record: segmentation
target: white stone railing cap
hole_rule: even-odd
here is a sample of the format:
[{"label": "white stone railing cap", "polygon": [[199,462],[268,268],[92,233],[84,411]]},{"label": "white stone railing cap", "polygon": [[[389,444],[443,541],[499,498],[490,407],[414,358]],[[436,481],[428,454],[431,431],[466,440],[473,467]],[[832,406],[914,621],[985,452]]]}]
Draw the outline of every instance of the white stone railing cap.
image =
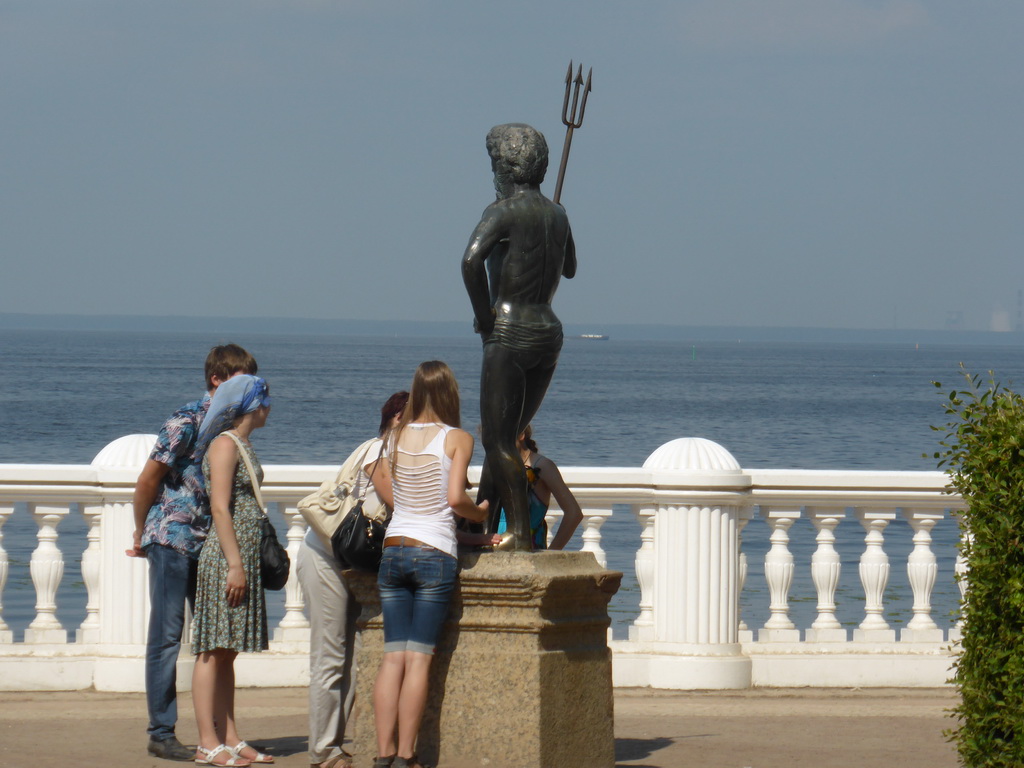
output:
[{"label": "white stone railing cap", "polygon": [[90,465],[95,468],[112,469],[122,469],[129,468],[140,471],[153,449],[157,436],[152,434],[133,434],[118,438],[107,445],[95,456]]},{"label": "white stone railing cap", "polygon": [[695,437],[677,438],[662,445],[651,454],[643,464],[643,468],[651,473],[651,481],[658,486],[670,485],[688,487],[705,487],[716,488],[749,486],[750,481],[738,462],[723,446],[707,439]]},{"label": "white stone railing cap", "polygon": [[92,460],[90,467],[96,471],[98,481],[106,487],[123,487],[134,486],[136,480],[153,449],[157,436],[152,434],[133,434],[116,439],[103,448]]},{"label": "white stone railing cap", "polygon": [[650,470],[692,470],[734,473],[743,473],[739,463],[722,445],[706,439],[695,437],[676,438],[658,448],[644,461],[643,468]]}]

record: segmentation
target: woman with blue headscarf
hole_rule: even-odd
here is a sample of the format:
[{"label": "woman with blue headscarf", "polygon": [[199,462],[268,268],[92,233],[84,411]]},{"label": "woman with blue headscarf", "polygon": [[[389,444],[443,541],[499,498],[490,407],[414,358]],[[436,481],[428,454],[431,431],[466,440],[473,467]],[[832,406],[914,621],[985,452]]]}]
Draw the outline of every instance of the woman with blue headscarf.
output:
[{"label": "woman with blue headscarf", "polygon": [[[203,456],[202,464],[211,506],[212,524],[199,559],[192,651],[197,657],[193,675],[192,693],[199,734],[195,763],[203,765],[236,766],[273,762],[273,758],[254,749],[239,737],[234,717],[234,660],[239,652],[254,652],[268,649],[266,606],[260,572],[260,546],[263,512],[255,492],[262,480],[262,470],[248,439],[253,431],[265,425],[270,409],[269,389],[264,379],[242,373],[221,384],[215,392],[197,439],[197,453]],[[254,477],[250,475],[247,464],[252,465]]]}]

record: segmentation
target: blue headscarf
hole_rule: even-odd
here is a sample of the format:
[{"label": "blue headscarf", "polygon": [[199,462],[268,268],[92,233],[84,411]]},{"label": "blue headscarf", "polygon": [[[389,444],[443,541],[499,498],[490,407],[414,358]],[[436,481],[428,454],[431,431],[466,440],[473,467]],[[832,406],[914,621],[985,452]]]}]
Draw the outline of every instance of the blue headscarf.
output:
[{"label": "blue headscarf", "polygon": [[270,405],[270,398],[266,381],[262,378],[247,374],[239,374],[219,385],[212,398],[209,409],[203,421],[197,438],[195,456],[200,457],[205,453],[213,439],[233,426],[235,418],[254,411],[261,407]]}]

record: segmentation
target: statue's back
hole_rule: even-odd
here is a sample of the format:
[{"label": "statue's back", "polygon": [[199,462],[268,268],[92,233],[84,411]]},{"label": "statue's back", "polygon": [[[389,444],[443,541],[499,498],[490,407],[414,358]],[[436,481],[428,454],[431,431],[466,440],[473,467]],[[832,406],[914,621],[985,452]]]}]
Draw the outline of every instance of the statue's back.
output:
[{"label": "statue's back", "polygon": [[501,211],[507,239],[504,256],[493,265],[501,270],[494,284],[497,292],[496,301],[522,304],[550,304],[558,287],[564,268],[570,236],[568,219],[563,209],[546,198],[536,190],[494,203]]}]

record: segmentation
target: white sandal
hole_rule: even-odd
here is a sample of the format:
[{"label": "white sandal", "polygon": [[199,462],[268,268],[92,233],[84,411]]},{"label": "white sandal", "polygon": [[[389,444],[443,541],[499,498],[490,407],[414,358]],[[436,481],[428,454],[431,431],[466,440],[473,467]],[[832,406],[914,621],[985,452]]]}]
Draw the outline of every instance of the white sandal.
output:
[{"label": "white sandal", "polygon": [[[243,768],[252,764],[249,759],[240,757],[230,748],[223,744],[221,744],[212,749],[206,749],[201,746],[197,746],[197,751],[203,755],[203,758],[196,757],[193,762],[198,765],[225,766],[229,768]],[[228,753],[229,757],[227,761],[223,763],[217,763],[212,760],[222,752]]]},{"label": "white sandal", "polygon": [[[261,752],[254,747],[243,740],[236,745],[226,747],[234,756],[249,761],[253,764],[270,764],[274,763],[274,757],[268,754]],[[255,758],[248,758],[241,755],[240,751],[248,747],[257,753]]]}]

